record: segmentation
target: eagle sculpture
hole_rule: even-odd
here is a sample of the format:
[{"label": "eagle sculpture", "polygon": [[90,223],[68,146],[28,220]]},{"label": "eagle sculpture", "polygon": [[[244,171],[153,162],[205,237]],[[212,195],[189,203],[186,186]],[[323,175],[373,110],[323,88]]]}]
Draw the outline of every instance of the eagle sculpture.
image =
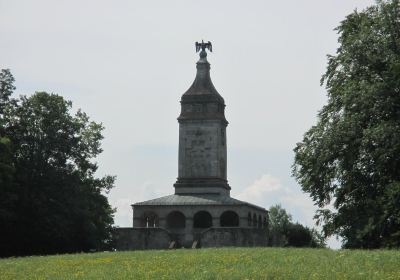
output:
[{"label": "eagle sculpture", "polygon": [[196,42],[195,44],[196,50],[196,52],[201,51],[199,50],[205,51],[206,47],[211,53],[212,51],[212,45],[210,41],[209,41],[206,43],[205,44],[203,40],[202,41],[201,43]]}]

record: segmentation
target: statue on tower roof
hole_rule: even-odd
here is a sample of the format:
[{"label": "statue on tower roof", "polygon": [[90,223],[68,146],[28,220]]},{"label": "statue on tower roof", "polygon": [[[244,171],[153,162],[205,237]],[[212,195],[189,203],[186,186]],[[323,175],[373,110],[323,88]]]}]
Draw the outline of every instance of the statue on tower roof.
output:
[{"label": "statue on tower roof", "polygon": [[202,41],[201,43],[197,42],[195,43],[196,51],[196,52],[201,51],[199,50],[205,51],[206,47],[211,53],[212,51],[212,45],[210,41],[209,41],[206,43],[205,44],[203,40]]}]

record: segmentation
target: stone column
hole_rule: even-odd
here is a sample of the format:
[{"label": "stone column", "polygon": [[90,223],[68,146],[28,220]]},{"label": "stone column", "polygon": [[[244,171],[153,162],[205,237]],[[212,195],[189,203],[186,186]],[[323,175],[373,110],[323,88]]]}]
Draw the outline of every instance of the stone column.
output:
[{"label": "stone column", "polygon": [[191,246],[192,242],[194,241],[193,228],[193,218],[191,217],[186,217],[185,232],[185,239],[184,241],[186,246]]},{"label": "stone column", "polygon": [[212,220],[213,225],[211,226],[216,227],[220,227],[220,217],[213,217]]}]

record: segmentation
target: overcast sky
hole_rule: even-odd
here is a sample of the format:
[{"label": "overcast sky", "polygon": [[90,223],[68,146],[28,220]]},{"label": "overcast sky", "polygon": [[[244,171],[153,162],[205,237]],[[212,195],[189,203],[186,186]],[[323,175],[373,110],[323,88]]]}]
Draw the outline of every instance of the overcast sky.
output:
[{"label": "overcast sky", "polygon": [[[232,189],[231,196],[254,203],[266,208],[279,203],[291,213],[294,220],[310,226],[314,224],[312,219],[315,208],[312,202],[292,177],[293,149],[306,130],[316,123],[316,114],[326,101],[326,90],[318,84],[327,64],[326,54],[335,54],[337,46],[337,34],[333,29],[354,9],[361,10],[375,2],[370,0],[208,1],[110,1],[0,0],[0,68],[10,68],[16,79],[16,95],[23,94],[29,95],[37,91],[55,92],[73,101],[74,109],[81,108],[94,120],[105,124],[103,154],[98,157],[99,175],[108,174],[117,176],[116,186],[109,195],[110,204],[118,208],[114,222],[119,226],[131,226],[132,215],[130,205],[135,202],[173,193],[173,184],[177,178],[178,148],[178,124],[176,119],[180,111],[179,97],[189,88],[195,77],[195,65],[199,55],[195,53],[194,42],[202,39],[213,42],[213,53],[208,55],[213,83],[226,102],[228,156],[228,179]],[[337,247],[338,243],[331,239],[330,246]]]}]

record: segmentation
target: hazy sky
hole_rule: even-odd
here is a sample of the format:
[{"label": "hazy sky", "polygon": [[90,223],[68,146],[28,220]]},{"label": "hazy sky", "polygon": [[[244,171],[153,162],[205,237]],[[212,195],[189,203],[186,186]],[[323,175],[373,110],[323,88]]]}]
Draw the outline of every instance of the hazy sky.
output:
[{"label": "hazy sky", "polygon": [[[213,42],[213,53],[208,55],[213,83],[226,102],[228,149],[228,179],[232,189],[231,196],[255,203],[266,208],[279,203],[293,215],[294,220],[312,226],[314,207],[312,202],[291,176],[295,144],[301,140],[303,133],[316,122],[316,114],[326,101],[326,90],[318,84],[326,66],[326,55],[335,53],[337,46],[337,33],[333,30],[353,9],[361,10],[375,2],[370,0],[207,1],[58,1],[54,0],[14,1],[0,0],[0,68],[10,68],[16,79],[17,94],[31,94],[36,91],[55,92],[74,102],[74,109],[81,108],[94,120],[105,124],[103,153],[98,159],[99,175],[110,174],[117,176],[116,187],[109,195],[110,203],[118,209],[114,220],[118,226],[131,226],[131,203],[173,193],[173,184],[177,178],[178,125],[177,120],[180,110],[179,98],[189,88],[195,77],[195,64],[199,56],[195,52],[194,42],[202,39]],[[337,241],[330,241],[331,247],[338,247]]]}]

